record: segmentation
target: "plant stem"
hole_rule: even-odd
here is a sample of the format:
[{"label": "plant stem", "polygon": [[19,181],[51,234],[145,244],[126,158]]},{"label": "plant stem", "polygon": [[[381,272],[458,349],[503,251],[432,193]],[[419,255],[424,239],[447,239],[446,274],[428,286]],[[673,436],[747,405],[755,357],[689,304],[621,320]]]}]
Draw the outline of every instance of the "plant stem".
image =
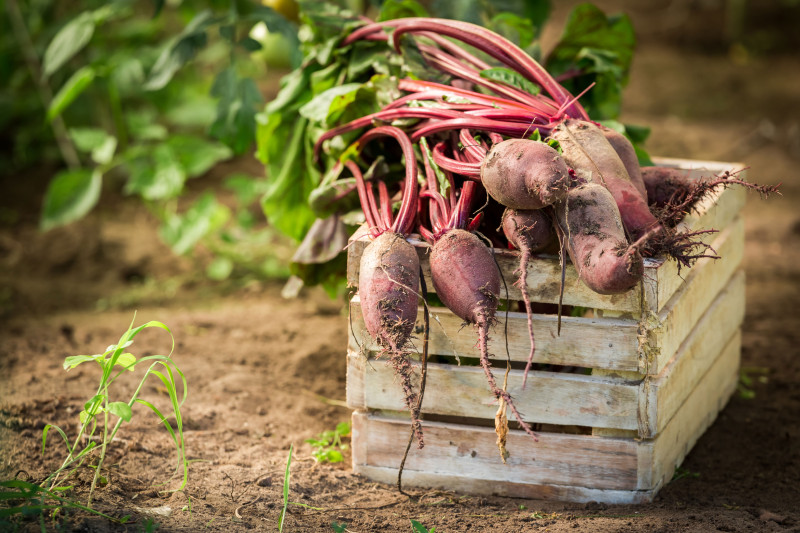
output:
[{"label": "plant stem", "polygon": [[124,121],[120,95],[118,88],[112,79],[108,79],[107,84],[112,117],[118,142],[119,150],[121,153],[127,147],[128,139],[126,126]]},{"label": "plant stem", "polygon": [[[53,98],[52,90],[42,74],[37,54],[16,0],[7,0],[5,3],[16,39],[19,44],[33,80],[37,88],[45,110],[48,108]],[[76,169],[81,167],[80,160],[73,144],[68,134],[65,124],[59,115],[50,121],[58,147],[64,161],[70,169]]]},{"label": "plant stem", "polygon": [[103,436],[100,456],[95,471],[89,493],[87,503],[87,507],[91,507],[91,503],[94,491],[96,487],[97,480],[99,479],[102,466],[105,456],[109,439],[108,438],[108,422],[109,424],[108,415],[109,414],[108,407],[108,397],[107,390],[106,388],[103,431]]}]

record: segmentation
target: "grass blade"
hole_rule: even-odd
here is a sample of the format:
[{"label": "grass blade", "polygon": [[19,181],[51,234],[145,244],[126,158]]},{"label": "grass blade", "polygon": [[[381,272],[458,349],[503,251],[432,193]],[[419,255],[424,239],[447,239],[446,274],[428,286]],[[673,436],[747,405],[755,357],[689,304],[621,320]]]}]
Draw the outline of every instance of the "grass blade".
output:
[{"label": "grass blade", "polygon": [[66,445],[68,453],[72,454],[72,449],[70,445],[69,441],[64,431],[57,426],[51,424],[47,424],[43,429],[42,442],[42,454],[46,453],[45,452],[46,442],[48,431],[52,428],[56,430],[60,434]]},{"label": "grass blade", "polygon": [[293,445],[291,443],[288,458],[285,471],[283,487],[283,506],[280,517],[279,524],[279,532],[282,533],[284,524],[284,521],[288,504],[289,487],[290,469],[291,461],[293,450]]}]

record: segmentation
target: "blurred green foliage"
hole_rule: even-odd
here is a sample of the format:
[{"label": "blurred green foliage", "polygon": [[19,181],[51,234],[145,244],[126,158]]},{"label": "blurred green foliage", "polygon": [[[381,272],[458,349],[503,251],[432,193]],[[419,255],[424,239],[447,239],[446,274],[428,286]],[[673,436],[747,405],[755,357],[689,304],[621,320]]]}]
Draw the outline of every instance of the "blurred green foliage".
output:
[{"label": "blurred green foliage", "polygon": [[202,176],[220,162],[252,152],[255,136],[255,114],[264,103],[257,80],[267,79],[270,68],[263,59],[271,53],[284,68],[298,65],[297,26],[264,4],[248,1],[90,1],[77,4],[42,0],[8,0],[2,22],[4,31],[0,32],[0,77],[7,81],[0,90],[0,136],[5,164],[0,173],[20,176],[33,165],[66,166],[53,176],[44,197],[40,224],[43,231],[81,219],[99,203],[104,186],[138,197],[162,223],[160,236],[177,254],[192,254],[200,244],[214,255],[206,270],[213,279],[225,279],[237,269],[267,277],[288,276],[288,269],[275,260],[274,246],[277,236],[260,214],[258,199],[265,189],[265,178],[236,173],[218,182],[196,198],[187,199],[186,181]]}]

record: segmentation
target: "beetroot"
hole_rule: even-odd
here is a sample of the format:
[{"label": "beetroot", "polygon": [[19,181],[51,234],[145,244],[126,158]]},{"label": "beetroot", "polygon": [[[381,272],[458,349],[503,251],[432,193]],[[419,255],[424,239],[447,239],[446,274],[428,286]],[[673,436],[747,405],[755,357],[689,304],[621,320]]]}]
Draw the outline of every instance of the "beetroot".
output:
[{"label": "beetroot", "polygon": [[393,350],[405,347],[417,317],[418,305],[416,289],[419,285],[419,263],[418,256],[413,246],[400,235],[392,232],[385,232],[367,246],[361,258],[359,278],[360,295],[366,328],[372,337],[383,347]]},{"label": "beetroot", "polygon": [[628,291],[640,281],[643,275],[643,261],[637,247],[628,245],[618,210],[611,193],[603,186],[594,182],[589,182],[571,190],[566,201],[555,205],[556,220],[566,243],[567,250],[581,280],[594,291],[601,294],[616,294]]},{"label": "beetroot", "polygon": [[672,201],[677,202],[683,201],[691,188],[692,180],[688,176],[688,171],[680,169],[654,166],[655,167],[642,167],[642,175],[644,184],[647,190],[648,198],[650,205],[657,207],[663,207]]},{"label": "beetroot", "polygon": [[570,181],[568,170],[564,161],[557,151],[545,143],[524,139],[509,139],[492,146],[481,167],[481,181],[489,194],[500,203],[510,208],[527,210],[543,208],[565,197]]},{"label": "beetroot", "polygon": [[647,202],[648,200],[648,192],[643,181],[642,171],[634,148],[632,144],[625,135],[613,129],[601,126],[601,129],[606,139],[611,145],[621,160],[633,184]]},{"label": "beetroot", "polygon": [[659,223],[650,211],[644,198],[632,182],[623,163],[598,127],[586,121],[568,119],[559,123],[551,133],[551,137],[559,142],[564,160],[575,172],[580,179],[601,184],[610,191],[616,203],[625,228],[636,240]]},{"label": "beetroot", "polygon": [[430,257],[431,276],[434,287],[439,297],[452,312],[468,323],[476,326],[481,354],[480,361],[492,393],[495,397],[504,401],[524,430],[534,438],[539,439],[528,424],[524,422],[507,391],[499,388],[492,373],[488,350],[489,328],[494,322],[499,299],[501,279],[499,270],[489,249],[472,233],[459,229],[452,229],[439,238],[433,246]]}]

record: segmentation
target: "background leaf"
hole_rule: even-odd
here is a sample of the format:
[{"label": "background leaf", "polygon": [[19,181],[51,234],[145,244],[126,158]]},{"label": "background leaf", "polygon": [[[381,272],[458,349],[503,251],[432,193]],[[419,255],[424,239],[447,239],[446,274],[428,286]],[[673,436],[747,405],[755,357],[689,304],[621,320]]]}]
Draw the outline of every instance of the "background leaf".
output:
[{"label": "background leaf", "polygon": [[194,57],[199,49],[203,48],[207,43],[206,29],[214,20],[210,11],[206,10],[198,13],[175,40],[163,49],[150,72],[148,79],[144,86],[145,90],[156,90],[164,88],[170,81],[178,70]]},{"label": "background leaf", "polygon": [[152,159],[145,157],[140,157],[128,162],[127,166],[130,172],[130,176],[124,191],[129,194],[134,193],[148,200],[158,200],[174,198],[182,191],[186,176],[186,172],[171,147],[166,144],[160,144],[153,150]]},{"label": "background leaf", "polygon": [[44,75],[49,76],[57,70],[89,43],[94,32],[95,26],[95,21],[91,12],[83,12],[66,24],[54,37],[46,49],[43,60]]},{"label": "background leaf", "polygon": [[622,88],[626,85],[636,40],[631,21],[626,15],[615,15],[607,16],[598,8],[590,4],[581,4],[572,11],[560,40],[546,60],[545,67],[555,76],[568,74],[561,84],[574,95],[580,93],[592,83],[597,84],[579,100],[590,115],[596,120],[616,118],[620,113]]},{"label": "background leaf", "polygon": [[206,172],[219,162],[228,159],[233,155],[231,150],[226,146],[196,136],[175,134],[169,137],[166,143],[173,151],[180,164],[189,178],[200,176]]},{"label": "background leaf", "polygon": [[258,106],[262,101],[261,95],[253,79],[249,78],[238,78],[233,66],[221,72],[216,79],[210,93],[219,99],[217,107],[217,116],[210,129],[210,134],[225,143],[237,154],[243,153],[251,147],[255,139],[255,132],[256,128],[255,117]]},{"label": "background leaf", "polygon": [[48,109],[46,118],[49,121],[58,116],[91,84],[97,74],[91,66],[85,66],[75,72],[64,84],[53,98]]},{"label": "background leaf", "polygon": [[102,180],[102,175],[99,170],[79,169],[59,172],[51,181],[46,192],[41,220],[41,229],[45,231],[81,218],[91,210],[98,202],[100,195]]},{"label": "background leaf", "polygon": [[192,249],[196,243],[214,229],[222,225],[230,216],[229,210],[224,206],[219,204],[212,193],[206,192],[182,215],[174,215],[169,218],[161,229],[160,233],[165,242],[170,245],[175,253],[184,254]]}]

